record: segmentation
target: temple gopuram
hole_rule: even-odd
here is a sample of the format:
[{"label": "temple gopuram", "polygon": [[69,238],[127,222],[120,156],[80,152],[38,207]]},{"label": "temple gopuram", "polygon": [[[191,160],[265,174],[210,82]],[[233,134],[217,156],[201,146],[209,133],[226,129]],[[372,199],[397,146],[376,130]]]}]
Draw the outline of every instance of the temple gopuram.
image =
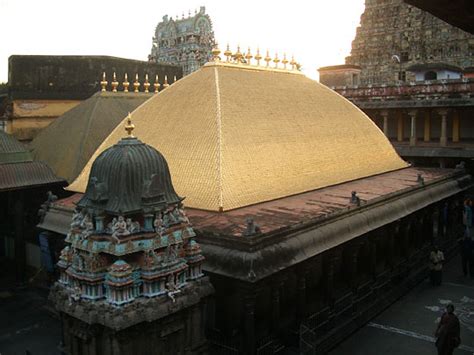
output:
[{"label": "temple gopuram", "polygon": [[183,13],[180,19],[176,15],[176,19],[171,18],[167,15],[163,17],[162,21],[157,25],[153,39],[151,53],[148,58],[152,62],[178,65],[182,67],[184,76],[198,69],[212,58],[211,51],[215,43],[214,34],[210,17],[205,11],[205,7],[201,6],[198,13],[196,10],[193,17],[189,11],[187,18]]},{"label": "temple gopuram", "polygon": [[[285,55],[271,55],[266,51],[221,51],[215,47],[212,61],[152,97],[132,112],[136,127],[134,133],[146,144],[160,151],[166,158],[176,191],[186,197],[187,214],[204,257],[202,269],[216,291],[207,308],[206,334],[211,354],[279,354],[291,351],[310,354],[325,352],[385,308],[426,277],[428,254],[433,243],[438,243],[448,259],[455,252],[457,227],[461,224],[460,207],[467,190],[473,186],[472,178],[461,166],[453,169],[415,167],[402,160],[381,130],[351,102],[301,73],[295,60]],[[39,227],[53,235],[67,235],[66,244],[71,243],[71,221],[91,200],[101,204],[118,203],[128,195],[127,191],[111,191],[98,177],[97,166],[104,156],[115,150],[128,120],[125,116],[91,155],[76,179],[67,188],[73,195],[50,205]],[[158,218],[144,214],[140,220],[105,211],[105,219],[99,223],[110,243],[114,244],[113,225],[139,221],[142,229]],[[127,286],[111,285],[129,290],[126,297],[136,297],[133,286],[135,278],[127,275]],[[134,181],[114,172],[112,181]],[[120,262],[115,268],[126,276],[130,270]],[[90,230],[97,230],[96,216],[87,221]],[[109,269],[119,259],[111,256],[107,263]],[[128,242],[119,244],[120,248],[140,246]],[[77,237],[76,245],[88,244]],[[125,257],[132,269],[137,265]]]},{"label": "temple gopuram", "polygon": [[399,81],[414,81],[414,74],[407,69],[412,65],[422,63],[444,63],[462,68],[474,66],[474,36],[445,22],[429,13],[407,4],[402,0],[365,0],[365,10],[361,17],[361,21],[352,44],[351,54],[346,59],[346,64],[355,65],[361,67],[360,80],[360,85],[397,83]]},{"label": "temple gopuram", "polygon": [[384,133],[404,159],[417,166],[453,167],[463,163],[470,172],[474,171],[474,126],[471,118],[474,111],[474,80],[472,75],[474,63],[474,35],[444,22],[431,14],[407,3],[418,1],[389,0],[379,1],[367,0],[365,10],[361,17],[361,24],[352,43],[351,55],[347,57],[345,64],[319,68],[320,81],[348,99],[365,112]]},{"label": "temple gopuram", "polygon": [[129,117],[126,127],[129,135],[95,159],[86,192],[77,204],[58,264],[60,278],[51,291],[50,298],[60,312],[63,332],[64,351],[69,354],[169,354],[188,353],[197,354],[206,352],[206,343],[204,335],[205,300],[213,291],[208,279],[202,272],[203,258],[199,244],[195,240],[195,234],[183,210],[182,200],[174,190],[165,158],[156,150],[131,135],[134,127]]}]

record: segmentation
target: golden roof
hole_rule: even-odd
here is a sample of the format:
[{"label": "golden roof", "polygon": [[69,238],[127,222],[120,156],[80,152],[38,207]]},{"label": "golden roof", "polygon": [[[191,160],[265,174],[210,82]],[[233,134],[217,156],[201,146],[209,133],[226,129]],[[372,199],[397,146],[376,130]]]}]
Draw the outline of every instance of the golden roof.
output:
[{"label": "golden roof", "polygon": [[[167,158],[176,192],[185,197],[187,207],[209,210],[228,210],[300,193],[406,167],[406,163],[400,158],[384,135],[368,117],[350,102],[333,91],[295,71],[288,71],[217,62],[207,64],[202,68],[178,81],[152,98],[133,112],[135,127],[134,134],[142,141],[158,149]],[[84,193],[92,163],[102,151],[116,143],[123,135],[123,121],[99,147],[76,180],[67,189]]]},{"label": "golden roof", "polygon": [[30,144],[34,160],[46,162],[57,176],[64,178],[69,182],[73,182],[81,172],[93,154],[112,131],[126,117],[127,113],[133,110],[150,98],[153,94],[138,93],[134,94],[107,92],[101,92],[95,94],[58,118],[41,132]]}]

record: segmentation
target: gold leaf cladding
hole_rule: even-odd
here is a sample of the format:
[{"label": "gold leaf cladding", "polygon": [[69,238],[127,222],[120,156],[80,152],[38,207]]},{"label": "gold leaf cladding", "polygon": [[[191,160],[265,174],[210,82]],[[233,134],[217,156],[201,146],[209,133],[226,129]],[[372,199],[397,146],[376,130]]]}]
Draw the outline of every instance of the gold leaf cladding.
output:
[{"label": "gold leaf cladding", "polygon": [[[208,65],[180,80],[174,85],[156,95],[133,112],[136,137],[160,151],[167,158],[176,192],[185,197],[187,207],[209,210],[227,210],[287,196],[406,167],[384,135],[369,118],[350,102],[326,87],[296,72],[251,69],[247,66],[235,66],[218,63]],[[84,191],[92,162],[100,152],[116,143],[121,138],[122,129],[120,124],[99,148],[78,178],[68,189],[80,192]]]}]

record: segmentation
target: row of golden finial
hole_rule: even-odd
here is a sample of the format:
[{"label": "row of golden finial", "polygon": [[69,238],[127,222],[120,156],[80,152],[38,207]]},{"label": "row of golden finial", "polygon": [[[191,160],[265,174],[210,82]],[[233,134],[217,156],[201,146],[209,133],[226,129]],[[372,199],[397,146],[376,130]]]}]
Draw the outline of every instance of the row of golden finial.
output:
[{"label": "row of golden finial", "polygon": [[[152,85],[149,80],[148,74],[145,74],[145,80],[143,84],[144,89],[142,92],[148,93],[152,91],[150,91],[150,86],[153,86],[153,92],[157,93],[161,90],[165,89],[170,86],[167,75],[164,76],[163,84],[159,84],[159,76],[157,75],[155,76],[155,80]],[[141,92],[140,90],[142,83],[140,83],[138,74],[136,74],[134,82],[131,84],[135,93]],[[106,74],[104,71],[100,83],[102,92],[107,91],[108,82],[106,78]],[[128,75],[126,72],[124,75],[124,80],[122,83],[123,88],[123,92],[129,92],[130,83],[128,80]],[[116,74],[114,71],[113,75],[113,79],[111,83],[112,92],[116,92],[120,84],[117,80]],[[177,77],[175,75],[172,83],[175,83],[177,81]]]},{"label": "row of golden finial", "polygon": [[[212,50],[213,62],[222,62],[234,64],[240,64],[250,66],[264,67],[270,69],[270,68],[283,70],[300,71],[301,69],[301,64],[295,61],[294,56],[289,60],[288,60],[285,52],[281,60],[276,52],[275,57],[270,57],[269,50],[266,51],[266,56],[264,57],[260,54],[260,50],[258,47],[255,56],[251,53],[250,46],[246,52],[242,53],[239,45],[236,52],[231,52],[229,44],[223,54],[226,58],[224,62],[220,57],[221,51],[217,45]],[[267,63],[264,65],[259,64],[262,60]],[[279,66],[280,62],[284,67]],[[251,64],[254,59],[255,64]],[[289,64],[292,68],[287,68]],[[269,63],[273,62],[273,66]]]}]

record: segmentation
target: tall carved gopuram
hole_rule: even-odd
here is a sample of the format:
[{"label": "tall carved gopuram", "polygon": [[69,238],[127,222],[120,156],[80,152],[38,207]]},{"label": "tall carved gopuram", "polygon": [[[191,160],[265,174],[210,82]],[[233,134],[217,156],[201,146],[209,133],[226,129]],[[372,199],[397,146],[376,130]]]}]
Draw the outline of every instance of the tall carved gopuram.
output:
[{"label": "tall carved gopuram", "polygon": [[198,69],[203,65],[210,60],[212,49],[215,43],[214,34],[210,17],[205,12],[205,7],[201,6],[199,12],[195,12],[194,16],[189,12],[187,17],[183,14],[181,19],[175,19],[164,16],[161,22],[157,25],[153,39],[151,53],[148,60],[155,62],[179,65],[183,68],[183,74],[186,75]]},{"label": "tall carved gopuram", "polygon": [[415,80],[413,74],[407,71],[407,68],[415,64],[424,63],[442,63],[462,68],[474,66],[474,36],[448,24],[432,15],[415,7],[408,5],[401,0],[365,0],[365,10],[361,17],[361,23],[357,30],[356,36],[352,44],[351,54],[346,59],[346,64],[361,66],[360,85],[394,83],[400,80],[405,81]]},{"label": "tall carved gopuram", "polygon": [[199,245],[195,240],[195,234],[183,210],[182,200],[174,190],[166,160],[157,150],[143,143],[131,134],[134,127],[129,118],[126,127],[129,135],[99,156],[93,164],[87,190],[77,205],[58,265],[60,277],[52,289],[50,297],[61,314],[64,350],[68,354],[166,354],[202,353],[206,351],[206,343],[204,333],[204,315],[206,298],[214,291],[207,278],[203,276],[202,269],[203,258]]}]

